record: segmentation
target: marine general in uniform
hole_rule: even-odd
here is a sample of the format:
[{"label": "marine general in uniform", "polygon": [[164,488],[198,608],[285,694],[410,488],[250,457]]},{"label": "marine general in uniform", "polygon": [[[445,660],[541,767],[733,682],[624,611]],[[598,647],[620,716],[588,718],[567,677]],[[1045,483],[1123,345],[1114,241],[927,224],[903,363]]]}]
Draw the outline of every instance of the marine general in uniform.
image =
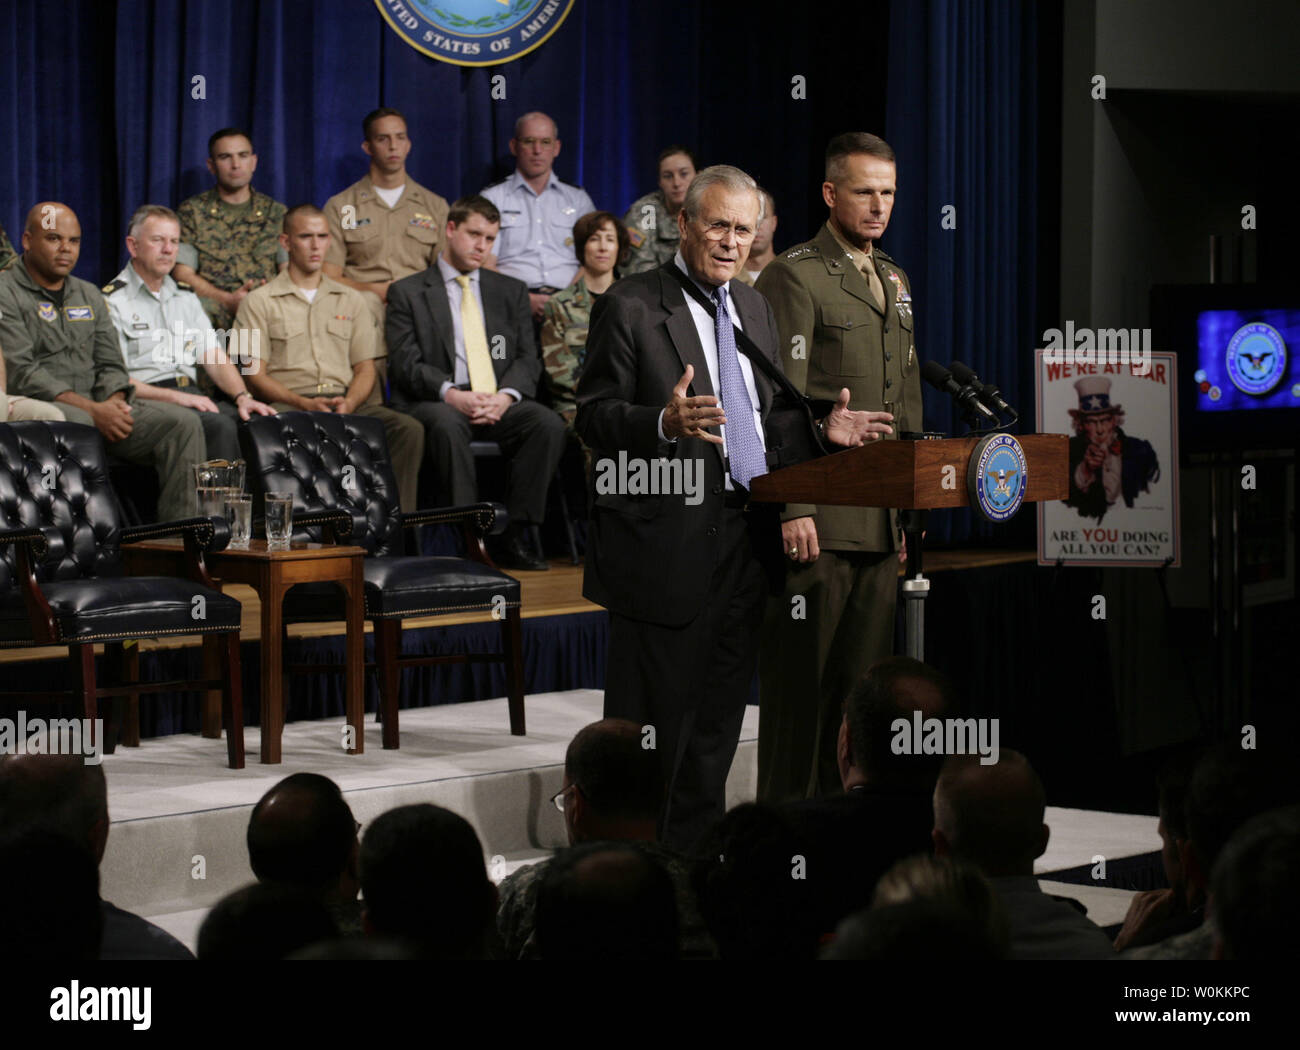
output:
[{"label": "marine general in uniform", "polygon": [[241,301],[250,290],[274,278],[285,260],[277,240],[286,206],[250,187],[258,159],[248,134],[237,128],[222,128],[210,136],[207,166],[216,179],[214,187],[183,202],[177,210],[181,225],[181,243],[173,273],[174,279],[190,286],[200,297],[213,327],[223,332],[230,328]]},{"label": "marine general in uniform", "polygon": [[[887,509],[788,505],[783,513],[782,534],[787,570],[783,601],[770,606],[760,666],[759,798],[769,801],[838,791],[836,742],[843,698],[871,664],[892,654],[900,538],[896,515]],[[754,287],[770,301],[781,338],[782,362],[788,377],[810,398],[828,399],[847,386],[852,408],[892,414],[894,439],[902,430],[920,430],[922,406],[910,286],[904,271],[875,245],[888,224],[897,184],[893,150],[875,135],[852,133],[835,137],[828,146],[823,197],[831,213],[815,239],[793,247],[764,268]],[[802,596],[806,619],[792,618],[793,599]]]},{"label": "marine general in uniform", "polygon": [[194,513],[194,485],[190,466],[205,459],[203,431],[196,414],[178,406],[159,402],[133,402],[131,383],[105,299],[96,287],[71,275],[80,253],[81,229],[75,213],[65,204],[45,201],[29,211],[22,239],[23,251],[16,263],[0,275],[0,344],[4,351],[12,392],[55,403],[65,419],[97,427],[112,455],[156,469],[160,485],[158,512],[161,520],[176,520]]}]

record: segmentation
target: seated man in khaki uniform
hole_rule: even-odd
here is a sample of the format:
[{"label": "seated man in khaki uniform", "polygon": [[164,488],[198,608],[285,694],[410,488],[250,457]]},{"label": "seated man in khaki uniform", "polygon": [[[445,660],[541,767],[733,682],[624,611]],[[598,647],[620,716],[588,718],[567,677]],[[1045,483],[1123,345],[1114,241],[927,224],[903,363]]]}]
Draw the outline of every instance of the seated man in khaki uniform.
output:
[{"label": "seated man in khaki uniform", "polygon": [[287,211],[280,240],[290,256],[287,269],[267,284],[252,291],[241,304],[235,322],[242,354],[245,345],[251,357],[246,380],[258,396],[278,410],[323,411],[370,416],[383,421],[402,508],[415,509],[419,469],[424,451],[424,428],[418,420],[385,407],[371,396],[376,380],[375,361],[384,353],[377,344],[374,323],[360,293],[326,276],[322,271],[331,237],[325,213],[306,203]]},{"label": "seated man in khaki uniform", "polygon": [[76,214],[65,204],[50,201],[35,205],[29,212],[22,238],[23,253],[0,277],[0,344],[5,354],[10,394],[53,402],[65,420],[97,427],[110,454],[154,469],[159,477],[158,517],[164,521],[185,518],[195,513],[194,481],[190,466],[205,459],[203,430],[196,413],[169,403],[133,401],[132,388],[105,298],[95,286],[72,275],[81,249],[81,228]]}]

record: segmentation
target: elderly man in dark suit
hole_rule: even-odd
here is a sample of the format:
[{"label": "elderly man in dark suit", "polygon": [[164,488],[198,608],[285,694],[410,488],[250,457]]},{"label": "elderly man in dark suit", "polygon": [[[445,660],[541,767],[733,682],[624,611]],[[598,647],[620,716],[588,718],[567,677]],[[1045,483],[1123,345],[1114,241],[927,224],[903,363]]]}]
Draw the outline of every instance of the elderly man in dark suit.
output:
[{"label": "elderly man in dark suit", "polygon": [[527,287],[520,281],[482,268],[500,229],[500,215],[495,205],[481,196],[459,199],[449,211],[444,251],[427,271],[395,282],[389,289],[386,328],[391,367],[393,406],[419,419],[426,427],[427,450],[454,505],[473,503],[478,498],[470,440],[496,441],[511,464],[506,502],[511,524],[496,559],[506,567],[545,570],[548,563],[527,545],[528,526],[543,521],[547,489],[563,450],[564,423],[555,413],[533,401],[542,364],[533,335]]},{"label": "elderly man in dark suit", "polygon": [[[697,174],[679,216],[680,250],[674,261],[615,283],[593,309],[585,369],[578,385],[577,430],[596,458],[584,595],[611,610],[604,714],[642,723],[645,744],[659,753],[669,787],[662,838],[680,848],[691,848],[725,810],[725,787],[755,669],[757,635],[771,578],[763,569],[782,560],[780,526],[774,510],[746,504],[751,478],[766,473],[767,427],[773,411],[797,396],[780,375],[776,324],[764,299],[737,280],[762,217],[759,191],[753,179],[735,167],[717,166]],[[847,411],[848,390],[820,425],[828,440],[850,446],[888,431],[888,414]],[[768,364],[757,367],[741,349],[746,341]]]}]

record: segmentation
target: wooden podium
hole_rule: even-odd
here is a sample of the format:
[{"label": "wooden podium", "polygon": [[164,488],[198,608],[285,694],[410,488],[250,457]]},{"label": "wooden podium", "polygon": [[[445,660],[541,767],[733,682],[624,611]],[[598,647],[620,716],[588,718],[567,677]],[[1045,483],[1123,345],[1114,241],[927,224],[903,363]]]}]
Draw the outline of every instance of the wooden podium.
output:
[{"label": "wooden podium", "polygon": [[[907,655],[924,660],[924,599],[929,595],[930,581],[923,576],[923,536],[928,511],[969,506],[967,476],[970,458],[982,436],[921,440],[888,440],[848,449],[752,479],[751,498],[755,501],[888,508],[902,512],[908,555],[904,590]],[[1068,436],[1056,434],[1034,434],[1017,438],[1024,452],[1028,467],[1025,503],[1068,498]]]}]

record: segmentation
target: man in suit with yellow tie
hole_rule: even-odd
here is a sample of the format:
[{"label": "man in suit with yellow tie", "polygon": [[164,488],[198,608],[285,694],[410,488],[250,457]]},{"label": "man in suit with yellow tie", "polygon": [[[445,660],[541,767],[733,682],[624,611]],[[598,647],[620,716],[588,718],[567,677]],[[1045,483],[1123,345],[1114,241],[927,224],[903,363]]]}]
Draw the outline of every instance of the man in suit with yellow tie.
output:
[{"label": "man in suit with yellow tie", "polygon": [[445,248],[427,271],[395,282],[389,289],[386,323],[394,407],[419,419],[426,428],[426,448],[454,505],[477,502],[477,490],[471,440],[497,441],[510,464],[506,502],[511,524],[496,559],[508,568],[547,569],[545,559],[528,547],[528,526],[543,521],[547,489],[563,450],[564,424],[558,415],[533,401],[542,364],[533,335],[527,286],[522,281],[482,268],[500,231],[500,213],[493,203],[479,195],[457,200],[448,213]]}]

